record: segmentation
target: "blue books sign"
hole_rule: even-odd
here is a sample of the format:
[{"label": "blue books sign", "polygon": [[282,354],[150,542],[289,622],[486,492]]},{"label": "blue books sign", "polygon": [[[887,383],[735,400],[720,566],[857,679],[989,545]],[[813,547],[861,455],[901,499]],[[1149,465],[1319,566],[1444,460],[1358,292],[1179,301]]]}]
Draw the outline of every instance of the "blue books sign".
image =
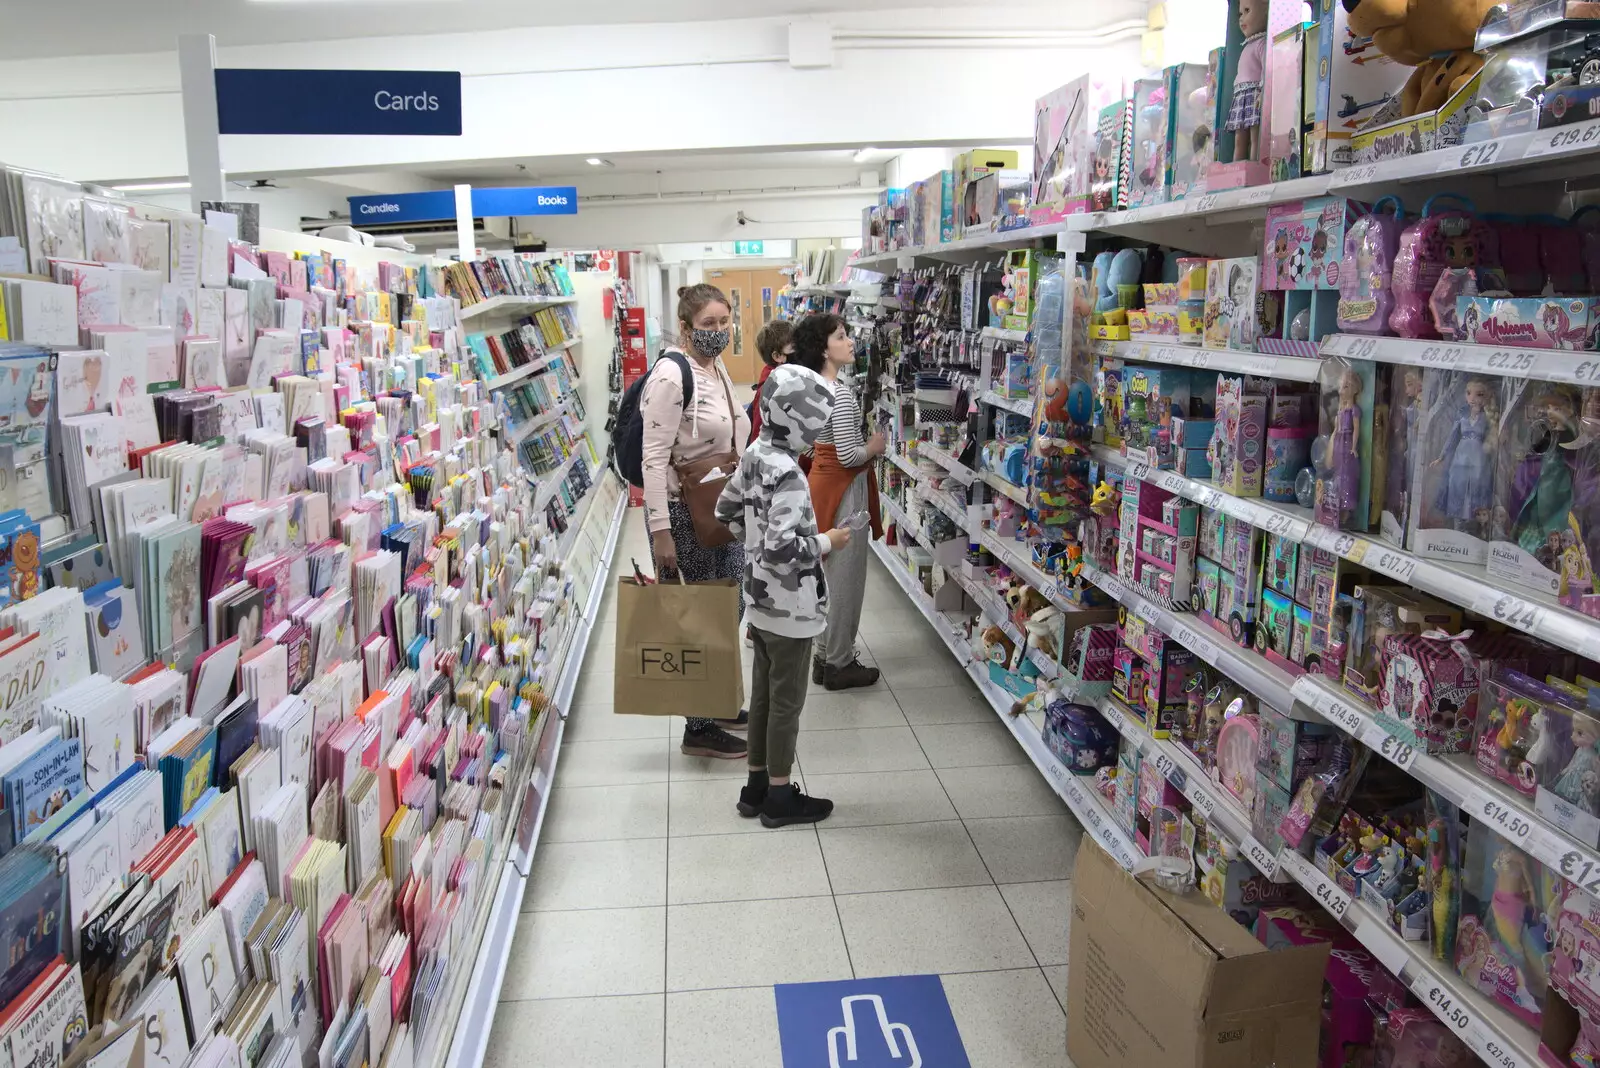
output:
[{"label": "blue books sign", "polygon": [[[472,189],[472,214],[476,217],[493,217],[576,214],[578,210],[577,187],[489,187]],[[349,197],[351,220],[357,226],[367,223],[400,223],[447,220],[455,218],[455,195],[453,189],[418,193]]]},{"label": "blue books sign", "polygon": [[457,72],[425,71],[233,69],[215,70],[219,128],[221,134],[292,135],[363,135],[460,136],[462,132],[461,75]]}]

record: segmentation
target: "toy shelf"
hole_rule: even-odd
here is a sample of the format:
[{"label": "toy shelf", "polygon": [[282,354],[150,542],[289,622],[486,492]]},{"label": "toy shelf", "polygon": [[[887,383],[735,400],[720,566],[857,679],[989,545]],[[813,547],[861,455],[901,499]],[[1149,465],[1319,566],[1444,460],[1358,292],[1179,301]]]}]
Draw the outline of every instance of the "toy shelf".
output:
[{"label": "toy shelf", "polygon": [[943,513],[962,531],[968,531],[968,524],[966,516],[966,509],[946,492],[934,489],[926,484],[926,481],[919,481],[916,486],[916,495],[921,499],[926,501]]},{"label": "toy shelf", "polygon": [[1030,417],[1034,414],[1034,401],[1030,398],[1007,398],[994,391],[985,391],[979,398],[981,403],[1023,416]]},{"label": "toy shelf", "polygon": [[871,548],[916,608],[932,626],[1030,758],[1034,765],[1090,834],[1124,869],[1132,868],[1144,856],[1113,818],[1108,805],[1087,782],[1074,775],[1049,751],[1037,725],[1028,716],[1011,716],[1012,697],[989,681],[986,665],[975,658],[965,639],[954,628],[954,623],[936,610],[930,598],[908,575],[905,567],[881,541],[874,541]]},{"label": "toy shelf", "polygon": [[1026,508],[1029,504],[1029,498],[1028,491],[990,470],[981,471],[979,476],[984,483],[997,492]]},{"label": "toy shelf", "polygon": [[1472,819],[1589,891],[1600,891],[1600,850],[1587,846],[1545,821],[1525,796],[1477,772],[1469,754],[1442,756],[1420,752],[1386,731],[1376,720],[1376,711],[1352,693],[1319,676],[1307,675],[1296,681],[1294,695],[1344,731],[1460,806]]},{"label": "toy shelf", "polygon": [[915,266],[917,260],[934,263],[984,257],[992,251],[1027,247],[1037,240],[1060,237],[1072,228],[1068,219],[1052,223],[1003,231],[979,233],[955,240],[864,255],[851,262],[852,267],[890,270]]},{"label": "toy shelf", "polygon": [[1265,876],[1279,882],[1288,882],[1288,876],[1281,872],[1276,854],[1253,837],[1250,814],[1239,799],[1211,778],[1190,752],[1180,744],[1164,739],[1156,739],[1133,710],[1114,697],[1106,697],[1096,705],[1106,720],[1137,748],[1143,760],[1150,760],[1170,785],[1188,799],[1196,812],[1229,841]]},{"label": "toy shelf", "polygon": [[1434,960],[1425,943],[1405,941],[1365,903],[1352,899],[1329,877],[1304,858],[1285,849],[1278,856],[1281,869],[1305,889],[1381,963],[1398,978],[1485,1063],[1500,1068],[1535,1068],[1546,1063],[1539,1058],[1539,1036],[1461,980],[1449,963]]},{"label": "toy shelf", "polygon": [[962,463],[948,451],[925,442],[920,442],[917,446],[918,456],[924,456],[942,467],[963,484],[969,484],[977,478],[977,473]]},{"label": "toy shelf", "polygon": [[1600,620],[1564,607],[1555,597],[1520,588],[1512,589],[1488,574],[1485,567],[1422,558],[1397,547],[1311,522],[1309,510],[1254,498],[1240,498],[1224,492],[1207,482],[1185,478],[1175,472],[1152,469],[1142,462],[1129,462],[1109,448],[1095,447],[1094,457],[1111,466],[1123,466],[1128,477],[1151,483],[1288,540],[1310,544],[1440,598],[1593,659],[1600,658]]},{"label": "toy shelf", "polygon": [[1344,334],[1332,334],[1319,345],[1323,355],[1440,369],[1484,373],[1502,377],[1532,379],[1589,386],[1600,384],[1600,355],[1585,351],[1505,347],[1402,338]]},{"label": "toy shelf", "polygon": [[1028,339],[1029,331],[987,326],[979,330],[980,336],[986,339],[1020,343],[1025,343]]},{"label": "toy shelf", "polygon": [[1232,372],[1270,378],[1304,382],[1315,381],[1322,364],[1318,359],[1249,352],[1237,350],[1142,341],[1100,341],[1094,343],[1093,352],[1098,356],[1109,356],[1129,361],[1159,363],[1205,370]]},{"label": "toy shelf", "polygon": [[1125,580],[1085,562],[1082,576],[1129,609],[1134,615],[1162,632],[1229,677],[1270,706],[1294,718],[1307,718],[1294,710],[1295,700],[1292,694],[1293,677],[1252,650],[1236,645],[1193,614],[1173,612],[1150,599]]}]

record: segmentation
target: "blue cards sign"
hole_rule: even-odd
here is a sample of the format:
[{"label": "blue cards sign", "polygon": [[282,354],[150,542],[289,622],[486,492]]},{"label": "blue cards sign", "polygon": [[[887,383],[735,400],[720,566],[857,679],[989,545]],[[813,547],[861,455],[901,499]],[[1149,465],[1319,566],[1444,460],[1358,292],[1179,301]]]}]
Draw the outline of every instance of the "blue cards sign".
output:
[{"label": "blue cards sign", "polygon": [[[505,187],[472,189],[472,214],[476,217],[493,217],[576,214],[578,210],[577,187]],[[452,189],[429,192],[355,197],[348,198],[353,223],[399,223],[446,220],[455,218],[455,195]]]},{"label": "blue cards sign", "polygon": [[925,975],[803,984],[779,984],[775,988],[783,1068],[971,1068],[938,975]]},{"label": "blue cards sign", "polygon": [[423,71],[236,69],[215,70],[219,133],[267,135],[359,135],[460,136],[462,132],[461,76],[459,72]]}]

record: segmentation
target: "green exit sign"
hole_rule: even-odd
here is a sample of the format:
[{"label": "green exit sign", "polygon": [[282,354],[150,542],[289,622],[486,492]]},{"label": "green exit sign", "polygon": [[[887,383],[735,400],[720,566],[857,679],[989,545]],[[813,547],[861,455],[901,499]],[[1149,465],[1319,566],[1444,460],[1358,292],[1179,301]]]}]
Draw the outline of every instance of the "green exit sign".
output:
[{"label": "green exit sign", "polygon": [[756,240],[752,241],[735,241],[735,255],[746,256],[764,256],[764,241]]}]

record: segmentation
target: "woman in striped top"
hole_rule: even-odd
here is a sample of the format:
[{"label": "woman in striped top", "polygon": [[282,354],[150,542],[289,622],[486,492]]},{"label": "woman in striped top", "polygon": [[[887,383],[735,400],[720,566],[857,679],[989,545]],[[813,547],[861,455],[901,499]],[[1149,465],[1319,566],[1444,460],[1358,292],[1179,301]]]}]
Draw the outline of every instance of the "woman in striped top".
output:
[{"label": "woman in striped top", "polygon": [[[820,530],[836,526],[858,511],[870,512],[873,538],[882,537],[874,462],[885,453],[886,443],[881,431],[864,440],[863,421],[854,386],[842,372],[854,364],[854,344],[841,317],[824,313],[807,316],[794,328],[792,360],[823,375],[834,389],[835,403],[829,424],[817,440],[809,478],[813,504]],[[862,610],[869,546],[866,538],[853,538],[847,547],[830,554],[823,562],[829,598],[827,629],[817,640],[813,666],[813,680],[831,691],[875,685],[879,670],[861,664],[855,655],[855,640]]]}]

